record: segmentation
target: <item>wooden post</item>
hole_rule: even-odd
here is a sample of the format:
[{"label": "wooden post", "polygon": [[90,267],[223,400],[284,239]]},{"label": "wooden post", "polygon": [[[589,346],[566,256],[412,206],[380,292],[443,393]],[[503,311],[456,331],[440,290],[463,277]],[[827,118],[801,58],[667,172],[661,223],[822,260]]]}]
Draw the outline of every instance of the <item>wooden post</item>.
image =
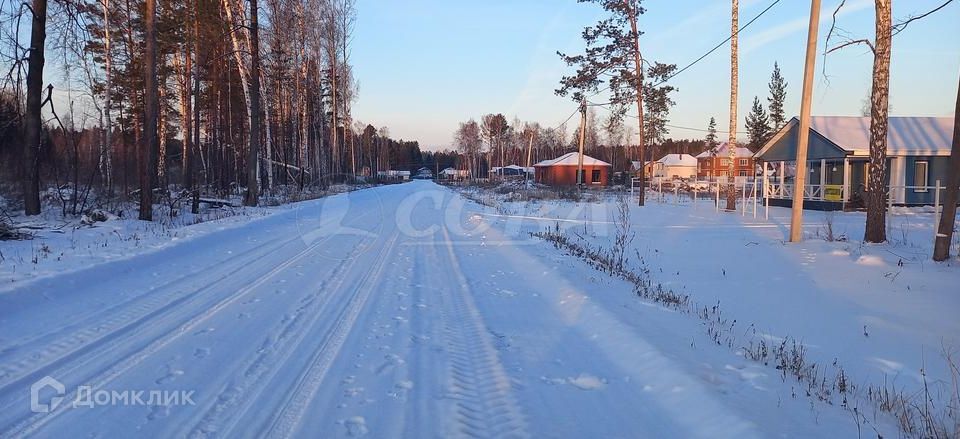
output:
[{"label": "wooden post", "polygon": [[849,159],[845,157],[843,165],[843,200],[842,209],[845,211],[846,205],[850,198],[850,168]]},{"label": "wooden post", "polygon": [[809,138],[810,120],[816,53],[817,35],[819,23],[820,7],[820,0],[811,0],[811,8],[809,22],[801,106],[796,164],[797,164],[791,216],[790,242],[802,242],[802,217],[804,188],[806,168],[807,151]]},{"label": "wooden post", "polygon": [[820,193],[821,199],[825,199],[826,172],[826,166],[827,164],[825,159],[821,159],[820,164]]},{"label": "wooden post", "polygon": [[934,241],[935,243],[938,235],[938,229],[940,221],[940,196],[941,182],[938,178],[935,183],[934,200],[934,220],[933,225]]},{"label": "wooden post", "polygon": [[741,200],[743,200],[740,207],[740,216],[747,216],[747,183],[745,180],[743,183],[743,188],[740,190],[744,193],[740,197]]},{"label": "wooden post", "polygon": [[763,189],[765,212],[765,220],[769,220],[769,197],[768,176],[768,172],[767,165],[768,164],[764,163],[763,176]]},{"label": "wooden post", "polygon": [[528,179],[528,170],[531,166],[532,152],[532,147],[535,131],[531,128],[530,138],[528,146],[526,165],[526,168],[524,169],[525,183]]}]

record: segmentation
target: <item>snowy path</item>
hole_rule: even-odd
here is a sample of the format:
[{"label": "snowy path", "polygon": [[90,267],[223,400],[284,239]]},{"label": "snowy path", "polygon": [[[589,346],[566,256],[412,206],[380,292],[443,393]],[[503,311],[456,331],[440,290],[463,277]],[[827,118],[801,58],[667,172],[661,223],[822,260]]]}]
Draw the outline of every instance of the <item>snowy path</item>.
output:
[{"label": "snowy path", "polygon": [[[789,421],[767,418],[778,398],[759,391],[741,391],[741,372],[717,372],[721,378],[702,377],[707,354],[719,369],[742,360],[729,352],[673,353],[661,349],[681,338],[650,323],[635,324],[626,287],[584,267],[573,269],[543,255],[546,246],[488,225],[458,195],[429,183],[417,182],[345,194],[148,255],[51,278],[0,295],[0,436],[39,436],[290,437],[658,437],[745,437],[829,432],[835,415],[823,415],[821,430],[809,430],[804,419]],[[79,386],[92,386],[93,392],[158,391],[191,391],[195,405],[98,404],[93,408],[73,405]],[[67,386],[63,401],[47,414],[30,411],[30,386],[46,375]],[[620,295],[624,304],[591,300],[591,293]],[[659,318],[676,318],[657,309]]]}]

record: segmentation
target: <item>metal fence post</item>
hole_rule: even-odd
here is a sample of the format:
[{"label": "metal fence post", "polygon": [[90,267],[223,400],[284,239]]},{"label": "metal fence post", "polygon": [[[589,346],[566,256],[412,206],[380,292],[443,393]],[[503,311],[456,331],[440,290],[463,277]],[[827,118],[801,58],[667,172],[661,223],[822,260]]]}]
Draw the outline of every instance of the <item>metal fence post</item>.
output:
[{"label": "metal fence post", "polygon": [[715,183],[716,185],[716,210],[719,211],[720,197],[720,185],[719,181]]},{"label": "metal fence post", "polygon": [[745,179],[743,182],[743,188],[741,191],[740,199],[743,200],[740,207],[740,216],[747,216],[747,182]]}]

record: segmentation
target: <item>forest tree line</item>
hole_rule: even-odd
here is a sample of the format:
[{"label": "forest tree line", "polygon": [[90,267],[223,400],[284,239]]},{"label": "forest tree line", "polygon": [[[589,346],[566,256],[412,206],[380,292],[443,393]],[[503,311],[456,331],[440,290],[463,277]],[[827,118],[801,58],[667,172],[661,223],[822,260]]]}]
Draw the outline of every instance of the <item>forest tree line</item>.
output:
[{"label": "forest tree line", "polygon": [[[410,166],[423,160],[418,142],[392,139],[388,128],[366,124],[354,118],[352,108],[359,92],[350,58],[352,35],[356,18],[355,0],[178,0],[157,2],[153,0],[32,0],[28,6],[8,0],[2,7],[0,54],[7,68],[0,92],[0,153],[3,184],[22,183],[8,188],[22,196],[26,214],[38,214],[42,187],[71,187],[77,196],[94,188],[99,197],[139,198],[142,219],[149,219],[153,196],[174,189],[225,195],[233,191],[246,194],[246,204],[256,204],[258,191],[268,192],[279,186],[321,186],[375,175],[381,170]],[[54,87],[52,77],[67,85],[65,89]]]}]

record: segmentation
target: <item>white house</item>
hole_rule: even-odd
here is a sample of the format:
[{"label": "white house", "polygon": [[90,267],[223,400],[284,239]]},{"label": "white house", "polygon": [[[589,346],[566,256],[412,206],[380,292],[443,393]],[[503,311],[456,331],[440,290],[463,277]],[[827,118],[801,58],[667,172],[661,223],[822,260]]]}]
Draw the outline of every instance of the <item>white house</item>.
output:
[{"label": "white house", "polygon": [[667,154],[655,162],[653,166],[653,178],[656,180],[671,180],[695,178],[697,174],[697,158],[688,154]]},{"label": "white house", "polygon": [[440,173],[440,178],[444,179],[453,180],[463,180],[469,176],[469,171],[465,169],[461,170],[450,167],[443,169]]}]

